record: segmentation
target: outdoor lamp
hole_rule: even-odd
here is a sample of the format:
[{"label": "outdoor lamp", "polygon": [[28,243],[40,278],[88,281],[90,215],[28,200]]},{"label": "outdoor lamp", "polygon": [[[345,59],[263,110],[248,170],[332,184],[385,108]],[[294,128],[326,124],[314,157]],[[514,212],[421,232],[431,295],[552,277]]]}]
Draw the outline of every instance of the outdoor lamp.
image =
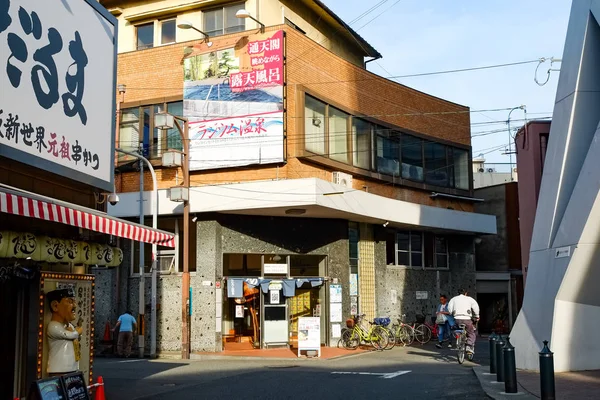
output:
[{"label": "outdoor lamp", "polygon": [[260,29],[261,33],[264,33],[265,29],[265,25],[252,16],[251,15],[248,11],[244,9],[241,9],[236,12],[236,17],[241,19],[248,18],[252,19],[254,21],[258,24],[260,25]]},{"label": "outdoor lamp", "polygon": [[174,126],[174,119],[173,115],[170,114],[165,112],[160,112],[154,115],[154,122],[155,128],[163,130],[168,130],[173,128]]},{"label": "outdoor lamp", "polygon": [[191,22],[185,20],[181,20],[177,23],[177,27],[181,29],[192,29],[200,33],[204,36],[205,40],[208,41],[209,35],[195,27],[193,25]]}]

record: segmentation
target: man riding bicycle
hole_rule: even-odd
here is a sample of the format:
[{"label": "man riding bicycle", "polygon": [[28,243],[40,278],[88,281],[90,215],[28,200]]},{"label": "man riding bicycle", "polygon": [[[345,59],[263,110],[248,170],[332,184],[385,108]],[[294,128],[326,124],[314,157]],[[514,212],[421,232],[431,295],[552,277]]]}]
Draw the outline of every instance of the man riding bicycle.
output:
[{"label": "man riding bicycle", "polygon": [[466,353],[473,357],[476,337],[474,323],[478,321],[480,311],[478,303],[472,297],[468,296],[468,291],[465,289],[459,289],[459,295],[452,298],[448,305],[448,312],[454,316],[456,325],[464,325],[467,333],[467,338]]}]

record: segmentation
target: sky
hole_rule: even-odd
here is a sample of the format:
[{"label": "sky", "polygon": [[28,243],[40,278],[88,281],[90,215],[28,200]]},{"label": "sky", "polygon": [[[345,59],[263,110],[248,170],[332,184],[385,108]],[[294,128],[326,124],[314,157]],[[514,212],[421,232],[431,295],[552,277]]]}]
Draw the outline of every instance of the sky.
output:
[{"label": "sky", "polygon": [[[326,4],[346,22],[350,22],[382,1],[381,5],[350,26],[383,55],[382,59],[368,63],[368,70],[384,77],[460,69],[550,58],[561,59],[572,0],[323,0]],[[510,163],[510,156],[503,153],[508,149],[509,137],[507,122],[510,108],[526,105],[527,119],[551,117],[560,72],[551,72],[550,78],[544,86],[539,86],[534,79],[537,62],[521,65],[483,70],[397,79],[400,83],[435,96],[470,107],[471,111],[503,109],[502,111],[471,112],[473,158],[483,153],[487,163]],[[511,129],[523,126],[524,111],[516,110],[511,113]],[[549,61],[539,67],[538,81],[545,82],[550,65]],[[507,164],[494,166],[500,171],[509,171]],[[552,68],[559,69],[561,63],[555,63]]]}]

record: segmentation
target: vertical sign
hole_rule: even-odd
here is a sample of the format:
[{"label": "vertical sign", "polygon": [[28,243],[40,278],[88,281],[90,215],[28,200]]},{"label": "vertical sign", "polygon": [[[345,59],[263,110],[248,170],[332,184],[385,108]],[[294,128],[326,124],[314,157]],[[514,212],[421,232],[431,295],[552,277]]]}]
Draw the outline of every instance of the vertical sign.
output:
[{"label": "vertical sign", "polygon": [[284,36],[283,30],[239,38],[233,47],[231,38],[222,40],[216,39],[210,48],[204,43],[196,46],[184,60],[184,115],[190,122],[190,170],[200,170],[241,166],[245,165],[284,162],[283,143]]}]

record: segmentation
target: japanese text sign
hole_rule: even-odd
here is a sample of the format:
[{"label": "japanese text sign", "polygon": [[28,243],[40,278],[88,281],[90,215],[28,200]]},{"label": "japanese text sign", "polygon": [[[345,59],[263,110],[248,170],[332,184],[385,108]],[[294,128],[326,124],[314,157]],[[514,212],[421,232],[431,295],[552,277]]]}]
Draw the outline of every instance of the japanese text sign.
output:
[{"label": "japanese text sign", "polygon": [[0,0],[0,154],[37,167],[107,190],[113,189],[116,52],[116,19],[94,0]]}]

